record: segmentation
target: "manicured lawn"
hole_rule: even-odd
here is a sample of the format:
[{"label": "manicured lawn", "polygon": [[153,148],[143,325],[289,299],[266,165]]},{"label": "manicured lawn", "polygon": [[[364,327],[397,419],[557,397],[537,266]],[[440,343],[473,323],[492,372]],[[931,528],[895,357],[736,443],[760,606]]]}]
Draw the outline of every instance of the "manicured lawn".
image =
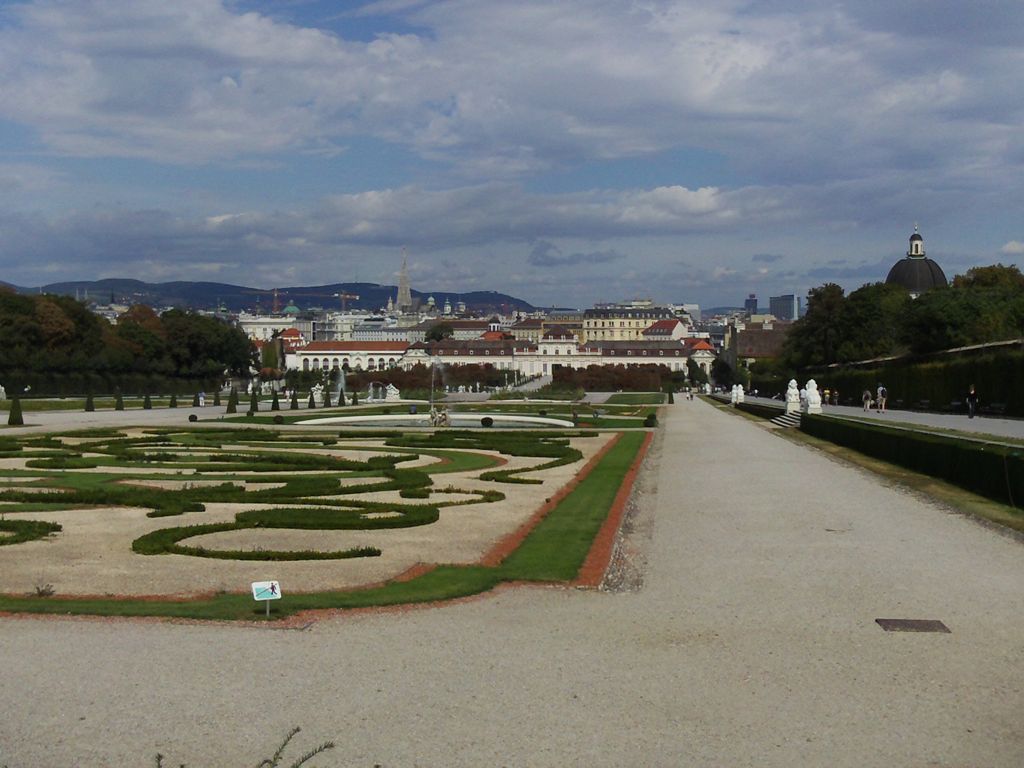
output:
[{"label": "manicured lawn", "polygon": [[617,393],[610,396],[606,402],[608,404],[627,404],[648,405],[650,404],[659,405],[665,402],[665,394],[660,392],[634,393]]}]

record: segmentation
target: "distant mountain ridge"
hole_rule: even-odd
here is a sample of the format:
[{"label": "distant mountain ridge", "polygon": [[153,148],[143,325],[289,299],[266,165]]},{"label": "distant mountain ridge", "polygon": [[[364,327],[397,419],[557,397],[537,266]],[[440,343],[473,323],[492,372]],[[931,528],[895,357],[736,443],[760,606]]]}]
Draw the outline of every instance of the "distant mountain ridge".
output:
[{"label": "distant mountain ridge", "polygon": [[[274,291],[216,282],[177,281],[161,283],[150,283],[133,279],[109,278],[95,281],[69,281],[53,283],[35,288],[26,288],[0,282],[18,292],[26,294],[46,293],[74,296],[102,303],[145,304],[156,307],[173,306],[194,309],[214,309],[221,306],[233,312],[246,311],[271,312],[274,302]],[[360,282],[277,288],[277,300],[280,310],[292,302],[302,310],[314,307],[339,310],[342,305],[340,294],[358,295],[358,299],[346,299],[345,306],[349,309],[376,310],[386,306],[388,299],[396,296],[398,287]],[[424,304],[432,294],[440,308],[446,300],[454,304],[464,302],[470,311],[485,312],[534,311],[534,306],[519,298],[493,291],[450,292],[440,291],[420,291],[412,289],[412,297]]]}]

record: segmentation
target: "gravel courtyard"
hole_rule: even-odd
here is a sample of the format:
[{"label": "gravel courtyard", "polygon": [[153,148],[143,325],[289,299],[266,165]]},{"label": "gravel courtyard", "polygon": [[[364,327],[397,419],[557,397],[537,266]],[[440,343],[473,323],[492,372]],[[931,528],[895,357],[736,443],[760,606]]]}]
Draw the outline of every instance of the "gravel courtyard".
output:
[{"label": "gravel courtyard", "polygon": [[[313,764],[347,766],[954,766],[1020,767],[1024,756],[1024,549],[1020,542],[936,506],[699,401],[664,408],[663,428],[639,483],[628,543],[638,569],[637,588],[617,593],[520,587],[445,606],[324,616],[302,629],[0,616],[0,687],[6,707],[0,722],[0,767],[152,765],[158,751],[174,766],[248,766],[269,755],[292,726],[301,726],[291,757],[328,738],[339,745]],[[884,632],[875,618],[941,619],[950,634]]]}]

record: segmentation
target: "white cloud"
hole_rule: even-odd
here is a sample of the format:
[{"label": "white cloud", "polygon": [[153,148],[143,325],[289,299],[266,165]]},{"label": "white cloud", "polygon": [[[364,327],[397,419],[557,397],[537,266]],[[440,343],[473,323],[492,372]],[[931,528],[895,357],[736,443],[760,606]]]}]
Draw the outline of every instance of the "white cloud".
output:
[{"label": "white cloud", "polygon": [[451,0],[427,4],[402,2],[371,5],[363,11],[401,13],[430,34],[383,35],[365,44],[251,12],[238,14],[217,0],[84,0],[74,3],[39,0],[11,9],[16,22],[0,29],[1,111],[11,120],[34,127],[52,149],[74,155],[143,157],[170,162],[207,162],[332,144],[362,134],[404,144],[468,177],[507,177],[590,159],[631,157],[681,145],[719,151],[754,173],[798,179],[859,176],[878,169],[931,167],[975,177],[1019,164],[1022,141],[1008,112],[1021,113],[1016,78],[1018,48],[995,46],[960,49],[955,60],[942,55],[939,41],[879,27],[880,14],[858,15],[844,4],[818,3],[792,11],[777,3],[759,11],[744,4],[657,0],[642,4],[530,0]]},{"label": "white cloud", "polygon": [[1017,255],[1024,254],[1024,242],[1013,240],[1003,245],[1000,251],[1005,254],[1012,255]]}]

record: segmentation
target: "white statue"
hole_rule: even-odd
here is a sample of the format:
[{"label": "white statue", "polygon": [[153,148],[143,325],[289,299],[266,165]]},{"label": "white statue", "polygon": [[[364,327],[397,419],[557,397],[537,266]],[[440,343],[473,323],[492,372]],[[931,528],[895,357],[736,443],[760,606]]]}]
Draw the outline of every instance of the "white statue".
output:
[{"label": "white statue", "polygon": [[732,405],[736,405],[738,401],[737,386],[739,385],[733,385],[731,391],[730,401]]},{"label": "white statue", "polygon": [[785,410],[786,414],[795,413],[800,412],[800,404],[801,398],[797,383],[795,379],[790,379],[786,393],[786,406]]},{"label": "white statue", "polygon": [[736,403],[745,403],[745,396],[744,389],[742,384],[736,384]]},{"label": "white statue", "polygon": [[6,400],[7,398],[6,392],[4,387],[0,384],[0,400]]},{"label": "white statue", "polygon": [[805,412],[811,414],[822,413],[821,400],[821,396],[817,388],[816,380],[810,379],[806,385],[806,399]]},{"label": "white statue", "polygon": [[400,391],[397,387],[390,383],[386,386],[385,395],[385,402],[394,402],[400,400]]},{"label": "white statue", "polygon": [[324,388],[322,384],[318,383],[311,387],[311,394],[313,397],[315,403],[322,407],[324,403]]}]

